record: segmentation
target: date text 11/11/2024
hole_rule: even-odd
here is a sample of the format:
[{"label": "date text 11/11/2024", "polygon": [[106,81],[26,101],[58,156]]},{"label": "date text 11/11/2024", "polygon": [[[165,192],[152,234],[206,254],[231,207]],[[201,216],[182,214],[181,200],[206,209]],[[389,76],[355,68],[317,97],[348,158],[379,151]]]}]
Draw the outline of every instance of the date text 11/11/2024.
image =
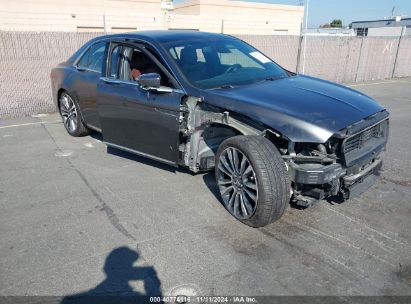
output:
[{"label": "date text 11/11/2024", "polygon": [[240,296],[188,296],[180,295],[178,296],[154,297],[150,297],[150,303],[181,303],[179,304],[188,303],[257,303],[256,297]]}]

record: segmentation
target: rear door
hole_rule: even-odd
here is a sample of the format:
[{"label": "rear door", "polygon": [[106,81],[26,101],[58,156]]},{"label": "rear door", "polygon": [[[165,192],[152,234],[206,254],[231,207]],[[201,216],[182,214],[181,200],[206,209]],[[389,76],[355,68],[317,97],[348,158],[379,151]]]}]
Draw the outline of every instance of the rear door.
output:
[{"label": "rear door", "polygon": [[[184,94],[179,88],[174,87],[171,93],[159,93],[141,88],[138,83],[130,78],[130,62],[133,51],[141,51],[155,64],[164,77],[172,77],[168,71],[152,56],[144,49],[135,45],[124,44],[116,42],[111,44],[109,51],[108,65],[106,75],[100,79],[97,89],[98,93],[98,107],[104,141],[109,145],[171,164],[177,165],[179,154],[178,148],[179,144],[179,111],[181,99]],[[165,79],[168,84],[169,79]]]},{"label": "rear door", "polygon": [[75,92],[77,92],[77,97],[83,118],[86,124],[98,130],[101,130],[101,125],[97,109],[97,85],[102,74],[106,46],[107,42],[98,42],[90,47],[82,56],[75,65],[78,72],[77,76],[73,83]]}]

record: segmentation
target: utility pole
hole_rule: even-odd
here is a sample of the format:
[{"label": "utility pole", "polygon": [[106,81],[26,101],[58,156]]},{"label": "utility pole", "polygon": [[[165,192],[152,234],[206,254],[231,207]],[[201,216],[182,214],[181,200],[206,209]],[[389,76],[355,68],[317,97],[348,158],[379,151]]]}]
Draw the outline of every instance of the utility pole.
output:
[{"label": "utility pole", "polygon": [[300,33],[298,43],[297,59],[295,72],[297,73],[301,72],[300,71],[301,53],[303,37],[303,24],[304,20],[302,19],[301,18],[300,29]]},{"label": "utility pole", "polygon": [[364,36],[363,34],[360,47],[359,57],[356,69],[355,79],[354,82],[356,83],[358,78],[358,74],[361,61],[363,48]]},{"label": "utility pole", "polygon": [[305,68],[306,56],[307,38],[308,21],[309,5],[309,0],[306,0],[305,13],[305,22],[304,39],[304,44],[303,55],[303,59],[302,74],[305,74]]},{"label": "utility pole", "polygon": [[401,44],[402,36],[403,36],[405,32],[406,26],[403,26],[401,31],[400,38],[399,36],[397,47],[395,59],[392,72],[391,78],[394,78],[395,74],[395,71],[397,63],[399,52],[399,51]]}]

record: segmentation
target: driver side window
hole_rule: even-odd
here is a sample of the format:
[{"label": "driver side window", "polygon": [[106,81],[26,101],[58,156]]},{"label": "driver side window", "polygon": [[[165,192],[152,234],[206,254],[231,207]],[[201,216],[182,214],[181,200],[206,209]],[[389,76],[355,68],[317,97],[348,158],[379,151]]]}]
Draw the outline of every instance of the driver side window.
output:
[{"label": "driver side window", "polygon": [[110,78],[113,78],[128,82],[133,82],[137,81],[139,76],[143,74],[156,73],[161,76],[161,86],[173,87],[171,82],[164,71],[146,54],[141,50],[129,45],[118,44],[111,50],[110,63],[108,74]]}]

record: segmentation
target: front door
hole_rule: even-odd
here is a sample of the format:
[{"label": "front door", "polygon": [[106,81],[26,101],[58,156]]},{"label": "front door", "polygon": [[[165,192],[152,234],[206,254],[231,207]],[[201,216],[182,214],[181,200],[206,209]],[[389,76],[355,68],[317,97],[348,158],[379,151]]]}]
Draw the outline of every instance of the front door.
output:
[{"label": "front door", "polygon": [[[159,93],[141,88],[132,77],[130,68],[132,53],[142,51],[134,47],[121,45],[120,44],[110,48],[109,66],[106,77],[102,77],[97,85],[98,99],[98,108],[102,129],[103,140],[109,145],[171,164],[177,164],[179,153],[178,149],[179,143],[179,107],[183,93],[179,90],[174,90],[169,93]],[[150,72],[153,72],[153,68],[159,68],[154,66],[150,63]],[[140,68],[139,73],[145,74],[144,68]],[[147,56],[144,60],[151,60]]]}]

